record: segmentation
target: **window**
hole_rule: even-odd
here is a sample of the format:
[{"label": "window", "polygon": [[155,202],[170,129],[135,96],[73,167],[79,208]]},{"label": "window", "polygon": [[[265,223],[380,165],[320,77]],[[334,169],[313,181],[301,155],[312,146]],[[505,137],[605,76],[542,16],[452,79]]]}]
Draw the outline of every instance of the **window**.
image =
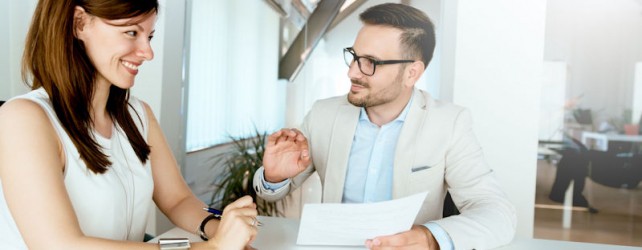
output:
[{"label": "window", "polygon": [[283,127],[285,107],[285,96],[286,84],[277,79],[278,66],[279,22],[279,15],[264,2],[247,0],[231,1],[190,0],[188,4],[188,48],[186,61],[187,99],[187,119],[186,148],[188,152],[206,148],[218,144],[229,142],[231,137],[244,137],[253,135],[256,129],[261,132],[269,132]]}]

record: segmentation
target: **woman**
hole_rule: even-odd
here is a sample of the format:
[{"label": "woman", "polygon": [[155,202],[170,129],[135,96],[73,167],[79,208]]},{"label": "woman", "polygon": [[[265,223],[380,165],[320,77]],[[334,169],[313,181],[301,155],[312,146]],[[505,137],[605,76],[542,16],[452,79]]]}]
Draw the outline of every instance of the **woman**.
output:
[{"label": "woman", "polygon": [[[205,205],[192,194],[182,178],[157,121],[148,105],[129,95],[128,89],[132,87],[140,65],[154,57],[150,45],[158,10],[158,0],[39,0],[27,38],[23,60],[23,78],[32,82],[32,91],[5,103],[0,110],[0,232],[2,249],[19,249],[158,249],[158,245],[142,243],[147,215],[153,200],[163,213],[177,226],[195,233],[208,214],[202,209]],[[250,197],[244,197],[224,209],[222,221],[207,220],[203,234],[212,239],[203,243],[192,243],[192,249],[239,249],[245,247],[255,236],[256,208]]]}]

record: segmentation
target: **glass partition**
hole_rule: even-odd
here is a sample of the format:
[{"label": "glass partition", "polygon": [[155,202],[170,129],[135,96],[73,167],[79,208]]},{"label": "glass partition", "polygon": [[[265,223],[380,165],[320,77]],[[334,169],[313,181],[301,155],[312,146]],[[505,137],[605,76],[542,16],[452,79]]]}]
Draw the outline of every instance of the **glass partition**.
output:
[{"label": "glass partition", "polygon": [[541,106],[540,136],[535,209],[535,238],[636,246],[642,246],[642,137],[639,125],[642,108],[642,31],[642,1],[577,0],[547,1],[545,60]]}]

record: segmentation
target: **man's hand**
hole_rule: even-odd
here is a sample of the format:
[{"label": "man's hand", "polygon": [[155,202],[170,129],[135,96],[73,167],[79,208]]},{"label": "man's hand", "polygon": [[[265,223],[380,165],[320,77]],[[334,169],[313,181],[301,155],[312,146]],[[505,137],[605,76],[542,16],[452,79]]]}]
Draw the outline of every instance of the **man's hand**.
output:
[{"label": "man's hand", "polygon": [[264,174],[266,181],[274,183],[280,182],[288,178],[295,176],[305,170],[310,163],[310,157],[307,140],[301,132],[295,129],[282,129],[269,136],[265,151],[263,158]]},{"label": "man's hand", "polygon": [[373,239],[366,240],[366,247],[373,250],[396,249],[411,249],[434,250],[439,250],[439,246],[436,240],[430,231],[424,225],[413,225],[412,229],[395,235],[377,237]]}]

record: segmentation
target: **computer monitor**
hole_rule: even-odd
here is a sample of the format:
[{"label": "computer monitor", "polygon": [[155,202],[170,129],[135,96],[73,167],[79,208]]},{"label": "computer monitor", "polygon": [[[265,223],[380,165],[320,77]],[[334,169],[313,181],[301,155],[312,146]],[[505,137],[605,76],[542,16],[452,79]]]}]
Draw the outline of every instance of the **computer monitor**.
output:
[{"label": "computer monitor", "polygon": [[591,109],[576,109],[573,111],[573,115],[575,119],[579,124],[588,125],[592,125],[593,123],[591,111]]}]

